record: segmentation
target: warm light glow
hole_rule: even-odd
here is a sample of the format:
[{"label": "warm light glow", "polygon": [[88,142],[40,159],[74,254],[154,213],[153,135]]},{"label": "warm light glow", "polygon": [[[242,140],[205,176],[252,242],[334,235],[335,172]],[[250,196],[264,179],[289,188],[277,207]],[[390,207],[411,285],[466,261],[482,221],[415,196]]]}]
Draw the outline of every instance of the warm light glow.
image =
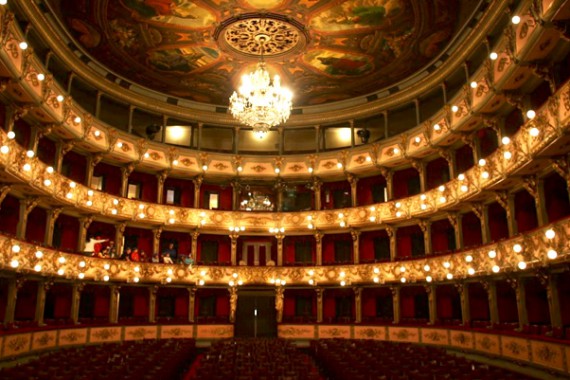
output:
[{"label": "warm light glow", "polygon": [[452,273],[448,273],[447,272],[446,277],[448,280],[452,280],[453,279],[453,275]]},{"label": "warm light glow", "polygon": [[17,268],[19,265],[19,261],[15,259],[13,259],[12,261],[11,259],[10,266],[13,268]]},{"label": "warm light glow", "polygon": [[79,273],[78,276],[79,279],[84,279],[84,275],[85,277],[84,273]]},{"label": "warm light glow", "polygon": [[518,268],[522,270],[526,269],[527,265],[526,262],[522,261],[521,260],[518,264]]},{"label": "warm light glow", "polygon": [[441,126],[438,124],[434,124],[433,128],[435,131],[439,131],[441,130]]},{"label": "warm light glow", "polygon": [[16,244],[17,245],[13,245],[12,248],[12,252],[17,253],[19,253],[21,249],[21,247],[20,246]]},{"label": "warm light glow", "polygon": [[48,166],[46,169],[46,171],[50,174],[52,174],[54,172],[54,168],[52,166]]},{"label": "warm light glow", "polygon": [[140,279],[138,278],[140,277],[134,277],[133,280],[135,283],[138,283]]},{"label": "warm light glow", "polygon": [[462,181],[465,180],[465,175],[462,173],[458,175],[458,180]]},{"label": "warm light glow", "polygon": [[556,235],[555,231],[553,229],[549,229],[545,232],[545,236],[549,239],[553,239]]},{"label": "warm light glow", "polygon": [[110,264],[106,263],[104,265],[104,269],[107,270],[111,269],[110,268]]},{"label": "warm light glow", "polygon": [[481,175],[483,179],[488,179],[490,176],[489,172],[485,171],[481,174]]},{"label": "warm light glow", "polygon": [[460,188],[462,192],[467,192],[469,189],[467,185],[461,185],[461,187]]},{"label": "warm light glow", "polygon": [[539,129],[535,127],[532,127],[529,132],[532,137],[537,137],[540,133]]},{"label": "warm light glow", "polygon": [[88,194],[89,197],[93,196],[94,194],[93,190],[88,190],[87,194]]},{"label": "warm light glow", "polygon": [[526,113],[527,118],[532,120],[533,119],[536,117],[536,112],[533,110],[528,110]]},{"label": "warm light glow", "polygon": [[453,105],[451,108],[452,112],[456,113],[459,109],[460,108],[456,105]]},{"label": "warm light glow", "polygon": [[406,278],[402,277],[400,281],[403,283],[406,283]]},{"label": "warm light glow", "polygon": [[238,172],[242,172],[243,171],[243,167],[242,166],[238,166],[237,169]]},{"label": "warm light glow", "polygon": [[67,260],[63,257],[59,257],[58,260],[58,261],[60,264],[64,264],[66,261]]},{"label": "warm light glow", "polygon": [[76,183],[74,182],[70,182],[69,187],[71,188],[75,188],[76,187]]},{"label": "warm light glow", "polygon": [[431,276],[426,276],[426,280],[428,283],[433,281],[431,280],[433,280]]},{"label": "warm light glow", "polygon": [[470,84],[470,86],[472,89],[476,89],[478,85],[476,81],[472,81]]},{"label": "warm light glow", "polygon": [[374,269],[373,267],[373,272],[376,274],[380,273],[380,269],[375,267]]},{"label": "warm light glow", "polygon": [[43,256],[43,252],[39,250],[35,252],[35,254],[36,258],[41,259]]},{"label": "warm light glow", "polygon": [[26,153],[26,156],[29,158],[33,158],[35,154],[36,153],[32,150],[28,150]]},{"label": "warm light glow", "polygon": [[292,100],[293,94],[287,89],[281,87],[280,78],[277,74],[271,79],[263,61],[260,61],[254,73],[242,76],[242,83],[238,90],[231,95],[229,109],[233,117],[243,124],[252,127],[255,133],[260,134],[266,134],[270,128],[286,122],[290,116],[292,105]]},{"label": "warm light glow", "polygon": [[516,253],[520,253],[522,250],[522,246],[519,244],[515,244],[513,247],[513,249]]},{"label": "warm light glow", "polygon": [[502,144],[504,145],[508,145],[511,141],[509,137],[506,136],[502,138]]},{"label": "warm light glow", "polygon": [[406,272],[406,268],[403,266],[402,265],[399,269],[401,273],[402,273]]},{"label": "warm light glow", "polygon": [[23,170],[26,171],[30,171],[31,169],[31,165],[27,163],[25,165],[24,163]]},{"label": "warm light glow", "polygon": [[57,271],[58,275],[63,276],[65,272],[64,269],[60,269]]},{"label": "warm light glow", "polygon": [[21,41],[19,45],[20,49],[25,50],[28,48],[28,44],[24,41],[22,43]]},{"label": "warm light glow", "polygon": [[442,185],[438,187],[439,192],[443,192],[445,191],[445,187],[446,186]]},{"label": "warm light glow", "polygon": [[492,270],[494,273],[498,273],[500,271],[500,267],[498,265],[494,265],[492,268]]},{"label": "warm light glow", "polygon": [[469,270],[467,271],[469,275],[474,275],[475,273],[475,272],[474,268],[471,267],[467,269]]},{"label": "warm light glow", "polygon": [[0,0],[0,5],[6,5],[7,4],[7,0]]},{"label": "warm light glow", "polygon": [[426,264],[423,269],[425,270],[423,271],[429,272],[431,268],[430,267],[428,264]]},{"label": "warm light glow", "polygon": [[6,154],[10,152],[8,151],[10,150],[8,146],[4,145],[0,147],[0,151],[2,154]]},{"label": "warm light glow", "polygon": [[450,268],[450,264],[451,266],[450,262],[447,261],[443,263],[444,268]]},{"label": "warm light glow", "polygon": [[36,264],[34,267],[34,269],[36,272],[40,272],[42,270],[42,266],[40,264]]},{"label": "warm light glow", "polygon": [[41,81],[45,80],[45,75],[43,73],[39,73],[38,75],[37,73],[37,78],[40,82]]},{"label": "warm light glow", "polygon": [[105,282],[109,281],[109,276],[107,275],[106,274],[103,278],[103,279]]},{"label": "warm light glow", "polygon": [[344,165],[340,162],[337,163],[337,168],[341,169],[343,166]]},{"label": "warm light glow", "polygon": [[44,181],[44,185],[47,186],[51,186],[52,182],[50,179],[45,179]]},{"label": "warm light glow", "polygon": [[399,217],[397,218],[401,217],[402,213],[399,211],[396,212],[396,217]]},{"label": "warm light glow", "polygon": [[134,269],[135,272],[139,272],[140,271],[140,267],[139,266],[135,266]]},{"label": "warm light glow", "polygon": [[202,169],[203,171],[207,171],[208,169],[208,165],[204,164],[202,167]]},{"label": "warm light glow", "polygon": [[465,261],[468,262],[472,262],[473,260],[473,256],[469,255],[468,254],[465,258]]},{"label": "warm light glow", "polygon": [[86,262],[84,261],[80,261],[79,263],[79,267],[84,268],[86,266]]},{"label": "warm light glow", "polygon": [[510,160],[512,157],[512,153],[509,151],[505,151],[504,154],[503,153],[505,159]]},{"label": "warm light glow", "polygon": [[478,165],[480,166],[484,166],[486,165],[486,161],[485,159],[481,159],[478,161]]},{"label": "warm light glow", "polygon": [[64,97],[63,95],[58,95],[56,98],[57,101],[59,102],[63,102],[65,98]]},{"label": "warm light glow", "polygon": [[379,283],[379,277],[375,276],[373,279],[374,284],[375,283]]},{"label": "warm light glow", "polygon": [[78,116],[77,115],[74,119],[74,123],[79,124],[81,122],[81,118]]},{"label": "warm light glow", "polygon": [[93,203],[91,200],[88,200],[86,203],[87,206],[90,207],[94,204]]},{"label": "warm light glow", "polygon": [[516,15],[512,17],[511,21],[514,25],[518,25],[519,24],[521,20],[520,16]]},{"label": "warm light glow", "polygon": [[9,131],[7,134],[8,139],[12,140],[13,139],[15,138],[15,132],[13,131]]},{"label": "warm light glow", "polygon": [[547,257],[552,260],[556,259],[558,255],[557,251],[550,249],[547,253]]},{"label": "warm light glow", "polygon": [[340,280],[340,285],[343,286],[347,285],[346,284],[346,283],[343,279],[341,282]]}]

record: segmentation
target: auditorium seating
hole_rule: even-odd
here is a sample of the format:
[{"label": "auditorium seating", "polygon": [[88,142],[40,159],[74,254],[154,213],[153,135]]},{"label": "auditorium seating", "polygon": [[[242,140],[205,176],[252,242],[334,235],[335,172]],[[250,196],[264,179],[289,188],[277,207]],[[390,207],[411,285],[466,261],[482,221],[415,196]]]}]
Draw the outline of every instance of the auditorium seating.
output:
[{"label": "auditorium seating", "polygon": [[443,349],[405,343],[365,340],[334,340],[311,341],[311,353],[328,379],[335,380],[377,380],[438,380],[442,379],[465,380],[522,380],[530,378],[517,373],[471,361],[448,353]]},{"label": "auditorium seating", "polygon": [[21,380],[150,380],[158,379],[165,380],[177,380],[190,364],[194,356],[195,342],[189,339],[180,339],[176,340],[148,340],[106,344],[65,349],[42,355],[37,359],[21,365],[0,370],[0,379]]}]

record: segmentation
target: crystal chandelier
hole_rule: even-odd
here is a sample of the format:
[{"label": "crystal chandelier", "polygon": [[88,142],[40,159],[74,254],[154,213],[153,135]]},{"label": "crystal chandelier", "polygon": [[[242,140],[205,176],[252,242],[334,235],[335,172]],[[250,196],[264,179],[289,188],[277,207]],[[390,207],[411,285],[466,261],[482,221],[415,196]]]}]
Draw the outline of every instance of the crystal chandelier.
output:
[{"label": "crystal chandelier", "polygon": [[273,211],[273,205],[268,196],[261,194],[257,192],[248,192],[248,199],[241,200],[240,207],[241,210],[250,211]]},{"label": "crystal chandelier", "polygon": [[271,128],[287,121],[290,115],[292,106],[292,93],[288,89],[281,87],[280,77],[275,75],[272,82],[263,59],[263,45],[264,39],[261,37],[261,59],[254,72],[242,77],[242,83],[238,90],[233,93],[229,100],[230,104],[229,108],[233,117],[243,124],[252,127],[255,135],[261,139]]}]

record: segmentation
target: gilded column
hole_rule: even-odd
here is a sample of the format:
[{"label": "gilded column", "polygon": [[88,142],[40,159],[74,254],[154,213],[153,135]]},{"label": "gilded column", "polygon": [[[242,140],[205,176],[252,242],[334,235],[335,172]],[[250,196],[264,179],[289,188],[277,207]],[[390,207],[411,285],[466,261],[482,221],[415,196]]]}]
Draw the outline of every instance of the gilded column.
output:
[{"label": "gilded column", "polygon": [[239,198],[241,187],[241,186],[240,182],[236,179],[231,181],[232,191],[232,210],[236,211],[240,209]]},{"label": "gilded column", "polygon": [[528,176],[523,179],[523,186],[533,198],[535,202],[536,212],[538,221],[538,225],[541,226],[548,224],[548,217],[546,209],[545,197],[544,190],[544,181],[541,179],[539,179],[535,176]]},{"label": "gilded column", "polygon": [[314,235],[316,244],[316,264],[317,266],[322,265],[323,258],[322,255],[322,239],[324,235],[320,232],[316,232]]},{"label": "gilded column", "polygon": [[28,216],[33,209],[38,205],[38,198],[26,198],[20,200],[19,207],[19,218],[17,226],[17,238],[21,239],[25,239],[27,224]]},{"label": "gilded column", "polygon": [[489,306],[490,320],[492,326],[496,325],[500,322],[499,317],[498,307],[497,296],[496,282],[492,280],[486,281],[481,281],[482,284],[487,293]]},{"label": "gilded column", "polygon": [[121,168],[121,186],[120,193],[121,197],[126,198],[128,194],[128,180],[130,175],[133,171],[135,166],[132,162],[126,166],[122,167]]},{"label": "gilded column", "polygon": [[195,304],[197,288],[195,287],[190,287],[188,288],[187,289],[189,294],[188,313],[188,319],[189,323],[194,323],[195,321]]},{"label": "gilded column", "polygon": [[526,291],[524,281],[521,277],[518,279],[510,279],[508,280],[515,291],[517,304],[517,311],[519,322],[519,329],[522,330],[524,326],[528,324],[528,317],[526,303]]},{"label": "gilded column", "polygon": [[397,241],[396,237],[397,231],[397,227],[387,226],[386,229],[387,234],[390,240],[390,253],[391,261],[396,261],[397,247]]},{"label": "gilded column", "polygon": [[392,294],[393,308],[393,324],[399,324],[400,322],[400,287],[398,286],[391,286],[390,290]]},{"label": "gilded column", "polygon": [[167,173],[169,172],[165,170],[160,172],[156,175],[157,179],[157,203],[162,204],[164,203],[164,185],[169,173]]},{"label": "gilded column", "polygon": [[362,287],[355,287],[353,288],[355,299],[355,323],[361,323],[362,321]]},{"label": "gilded column", "polygon": [[359,245],[359,239],[361,232],[355,229],[351,229],[351,235],[353,242],[353,263],[355,264],[359,264],[359,258],[360,254]]},{"label": "gilded column", "polygon": [[281,233],[279,233],[275,235],[275,237],[277,241],[277,265],[282,267],[283,263],[283,243],[285,235]]},{"label": "gilded column", "polygon": [[429,324],[434,326],[437,322],[437,297],[436,286],[432,284],[425,286],[425,289],[428,296],[429,318]]},{"label": "gilded column", "polygon": [[195,230],[191,232],[191,239],[192,237],[191,246],[191,253],[194,260],[197,261],[197,256],[198,238],[200,234],[200,233],[197,228]]},{"label": "gilded column", "polygon": [[422,193],[426,191],[426,163],[420,160],[411,160],[412,165],[417,171],[419,176],[420,182],[420,190]]},{"label": "gilded column", "polygon": [[60,207],[58,208],[48,209],[46,217],[46,225],[44,237],[44,244],[47,246],[52,246],[53,242],[53,236],[55,224],[56,221],[64,208]]},{"label": "gilded column", "polygon": [[283,211],[282,210],[283,202],[283,191],[285,187],[285,183],[284,182],[281,178],[278,178],[275,184],[274,188],[276,189],[277,193],[276,211],[279,212]]},{"label": "gilded column", "polygon": [[123,251],[123,242],[124,234],[126,227],[126,222],[120,222],[122,223],[115,224],[115,241],[116,253],[119,257],[122,255]]},{"label": "gilded column", "polygon": [[515,217],[515,213],[514,196],[506,191],[499,191],[495,193],[495,198],[499,205],[505,210],[508,224],[509,237],[515,236],[518,232],[517,223]]},{"label": "gilded column", "polygon": [[323,306],[324,288],[317,288],[315,289],[317,296],[317,323],[322,323],[323,321]]},{"label": "gilded column", "polygon": [[456,248],[458,249],[462,249],[464,245],[463,246],[463,241],[462,218],[462,214],[458,213],[447,213],[447,217],[450,223],[454,229],[455,234],[455,238]]},{"label": "gilded column", "polygon": [[7,301],[4,318],[4,325],[7,326],[14,323],[15,318],[15,314],[18,291],[24,284],[25,280],[21,278],[13,278],[8,281],[7,296]]},{"label": "gilded column", "polygon": [[39,281],[37,285],[37,292],[36,301],[35,316],[34,320],[38,326],[45,326],[44,319],[44,315],[46,299],[46,293],[51,285],[51,283],[47,281]]},{"label": "gilded column", "polygon": [[431,221],[422,219],[418,222],[418,226],[419,226],[423,234],[424,244],[425,254],[428,255],[432,253],[432,249],[431,228]]},{"label": "gilded column", "polygon": [[120,294],[120,286],[112,285],[114,286],[110,286],[110,302],[109,317],[109,321],[112,325],[118,323],[119,314]]},{"label": "gilded column", "polygon": [[393,199],[393,176],[394,172],[391,170],[385,167],[380,167],[380,171],[381,175],[385,178],[386,182],[386,186],[387,198],[385,201],[388,201]]},{"label": "gilded column", "polygon": [[150,286],[149,288],[148,286],[149,296],[149,309],[148,307],[149,312],[148,319],[149,323],[155,323],[156,321],[156,306],[157,296],[158,286]]},{"label": "gilded column", "polygon": [[321,196],[322,182],[319,178],[315,177],[314,179],[313,177],[313,186],[314,196],[315,210],[319,211],[322,207],[321,200]]},{"label": "gilded column", "polygon": [[276,313],[276,319],[277,323],[282,323],[283,316],[284,300],[284,288],[282,287],[276,287],[275,305]]},{"label": "gilded column", "polygon": [[73,283],[72,288],[72,293],[71,314],[70,316],[73,323],[74,324],[79,324],[79,310],[80,306],[81,292],[83,291],[84,285],[85,284],[79,283]]},{"label": "gilded column", "polygon": [[231,323],[235,323],[236,312],[237,308],[238,295],[236,287],[229,287],[228,290],[230,294],[230,309],[229,322]]},{"label": "gilded column", "polygon": [[541,281],[545,287],[546,285],[547,296],[550,314],[551,324],[551,328],[560,328],[563,326],[562,322],[562,318],[560,306],[560,301],[558,285],[558,279],[557,275],[552,274],[548,274],[543,276],[542,277]]},{"label": "gilded column", "polygon": [[469,287],[468,283],[457,283],[455,285],[458,291],[460,296],[460,300],[462,316],[462,326],[469,326],[471,321],[470,310],[469,291]]},{"label": "gilded column", "polygon": [[55,171],[61,173],[63,161],[66,154],[73,149],[74,145],[74,141],[59,141],[56,145],[55,162],[54,167]]},{"label": "gilded column", "polygon": [[12,188],[12,186],[8,184],[5,184],[0,187],[0,207],[7,195],[8,195]]},{"label": "gilded column", "polygon": [[477,203],[472,203],[471,208],[474,213],[478,218],[480,220],[482,241],[483,244],[487,244],[490,243],[491,239],[489,224],[488,206],[480,202]]},{"label": "gilded column", "polygon": [[153,230],[153,252],[150,254],[159,253],[160,251],[160,240],[163,229],[162,227],[158,227],[154,229]]},{"label": "gilded column", "polygon": [[203,177],[202,175],[198,175],[192,180],[194,184],[194,208],[200,208],[200,191],[201,185],[203,181]]},{"label": "gilded column", "polygon": [[86,170],[85,179],[85,186],[89,188],[93,187],[92,186],[92,182],[94,170],[96,166],[100,163],[103,157],[102,154],[92,154],[87,156]]},{"label": "gilded column", "polygon": [[358,177],[351,173],[347,173],[347,181],[349,182],[351,190],[351,203],[352,207],[357,207],[358,203],[357,192]]},{"label": "gilded column", "polygon": [[89,227],[93,220],[93,216],[88,216],[80,218],[79,219],[80,225],[79,230],[77,247],[77,251],[82,252],[83,252],[85,247],[86,241],[87,232]]},{"label": "gilded column", "polygon": [[235,232],[234,232],[229,235],[231,239],[231,263],[233,266],[237,265],[237,249],[239,234]]}]

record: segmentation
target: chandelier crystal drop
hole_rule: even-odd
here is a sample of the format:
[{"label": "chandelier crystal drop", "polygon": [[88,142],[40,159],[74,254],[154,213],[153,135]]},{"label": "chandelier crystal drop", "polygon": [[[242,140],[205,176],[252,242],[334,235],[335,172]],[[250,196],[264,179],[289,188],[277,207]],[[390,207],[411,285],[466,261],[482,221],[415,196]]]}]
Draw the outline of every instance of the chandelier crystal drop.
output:
[{"label": "chandelier crystal drop", "polygon": [[229,109],[233,117],[241,123],[253,128],[254,134],[259,138],[263,138],[271,128],[287,121],[291,112],[293,95],[291,91],[281,86],[280,76],[276,75],[271,79],[263,59],[263,44],[262,47],[261,60],[258,64],[256,70],[252,73],[243,76],[241,85],[238,90],[233,93],[229,100],[230,104]]}]

